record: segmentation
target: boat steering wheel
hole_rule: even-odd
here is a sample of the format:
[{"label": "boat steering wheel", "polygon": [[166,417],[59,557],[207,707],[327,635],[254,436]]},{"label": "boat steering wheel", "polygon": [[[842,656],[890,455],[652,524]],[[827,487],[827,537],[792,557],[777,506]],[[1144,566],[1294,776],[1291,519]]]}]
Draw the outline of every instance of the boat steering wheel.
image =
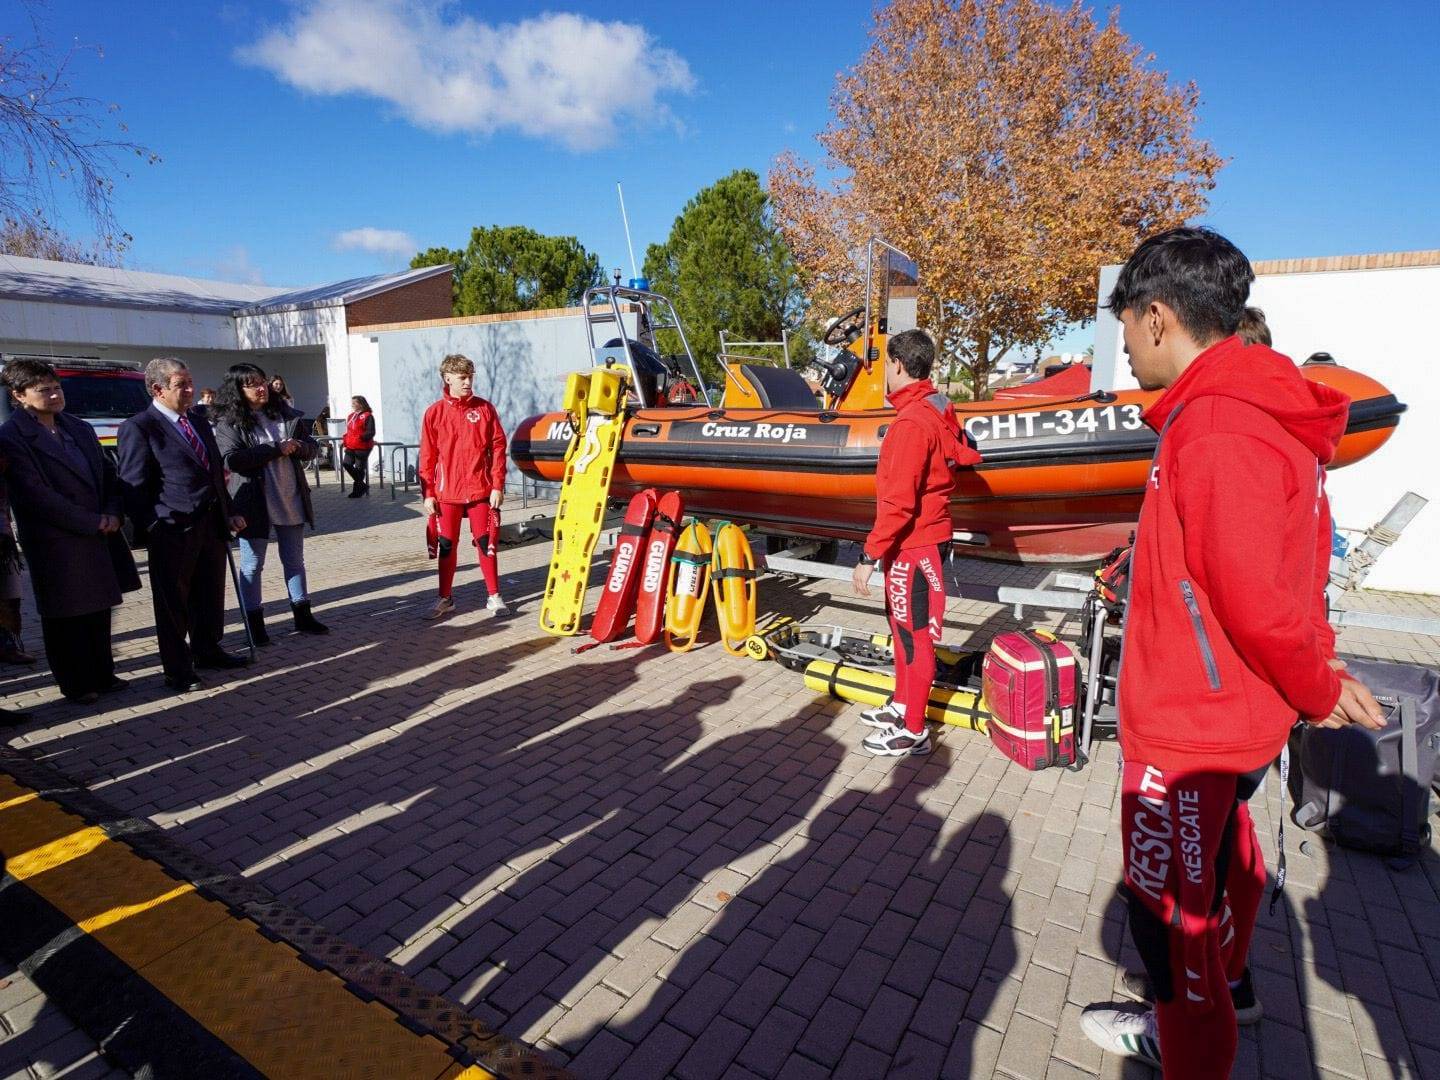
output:
[{"label": "boat steering wheel", "polygon": [[863,305],[838,317],[829,324],[822,338],[823,344],[844,348],[860,337],[864,331],[864,318],[866,309]]}]

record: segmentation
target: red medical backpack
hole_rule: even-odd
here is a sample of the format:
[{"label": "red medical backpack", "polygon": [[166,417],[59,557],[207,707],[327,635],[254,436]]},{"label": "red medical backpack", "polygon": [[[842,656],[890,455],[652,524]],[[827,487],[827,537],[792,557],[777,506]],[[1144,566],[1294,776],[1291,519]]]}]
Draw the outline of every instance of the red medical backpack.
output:
[{"label": "red medical backpack", "polygon": [[1073,766],[1076,761],[1076,720],[1078,693],[1078,666],[1074,652],[1063,643],[1038,630],[1001,633],[994,638],[983,664],[983,699],[991,717],[987,729],[994,746],[1011,759],[1033,772],[1051,766]]}]

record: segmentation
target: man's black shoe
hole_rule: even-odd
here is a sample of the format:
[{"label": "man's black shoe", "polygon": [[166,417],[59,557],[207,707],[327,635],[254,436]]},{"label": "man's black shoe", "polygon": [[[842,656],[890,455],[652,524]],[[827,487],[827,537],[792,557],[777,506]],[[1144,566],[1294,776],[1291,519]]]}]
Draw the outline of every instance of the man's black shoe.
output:
[{"label": "man's black shoe", "polygon": [[114,677],[106,684],[97,688],[98,692],[102,694],[116,692],[123,690],[128,686],[128,680],[117,676]]},{"label": "man's black shoe", "polygon": [[250,661],[247,657],[221,651],[214,654],[195,657],[195,666],[202,669],[223,670],[243,668],[249,665]]},{"label": "man's black shoe", "polygon": [[166,687],[179,693],[183,693],[203,689],[203,684],[196,673],[192,672],[179,676],[165,676],[164,681]]},{"label": "man's black shoe", "polygon": [[99,698],[99,694],[94,691],[90,691],[77,694],[65,694],[64,696],[70,703],[81,705],[91,705],[96,703]]}]

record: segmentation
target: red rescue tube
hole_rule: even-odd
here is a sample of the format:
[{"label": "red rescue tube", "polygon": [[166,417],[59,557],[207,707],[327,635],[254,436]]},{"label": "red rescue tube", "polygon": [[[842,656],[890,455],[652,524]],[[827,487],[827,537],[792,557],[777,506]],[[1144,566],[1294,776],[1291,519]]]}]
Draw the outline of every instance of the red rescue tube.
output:
[{"label": "red rescue tube", "polygon": [[626,629],[635,606],[640,577],[641,552],[656,513],[657,493],[652,487],[637,493],[630,501],[617,540],[606,581],[589,633],[595,642],[608,642],[620,636]]},{"label": "red rescue tube", "polygon": [[660,497],[646,543],[637,604],[635,637],[638,643],[649,644],[658,641],[663,627],[669,562],[677,541],[684,512],[684,500],[678,491],[669,491]]}]

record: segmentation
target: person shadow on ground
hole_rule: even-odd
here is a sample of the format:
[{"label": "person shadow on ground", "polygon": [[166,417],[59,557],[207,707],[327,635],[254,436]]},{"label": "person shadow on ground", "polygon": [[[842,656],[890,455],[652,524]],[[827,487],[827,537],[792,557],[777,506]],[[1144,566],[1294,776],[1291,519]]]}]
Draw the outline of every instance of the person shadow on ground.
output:
[{"label": "person shadow on ground", "polygon": [[[689,1062],[648,1038],[664,1020],[685,1025],[688,996],[713,994],[704,981],[726,988],[721,1021],[756,1031],[730,1067],[781,1077],[792,1067],[862,1070],[886,1060],[889,1075],[918,1078],[971,1075],[979,1021],[990,1017],[1000,988],[1017,966],[1015,935],[1002,920],[1010,899],[1000,883],[1009,859],[1008,827],[1000,816],[988,813],[958,827],[922,805],[925,792],[946,775],[949,750],[942,743],[930,758],[896,760],[884,785],[872,791],[848,789],[801,830],[806,842],[790,856],[768,865],[732,896],[707,883],[698,899],[719,911],[703,933],[688,942],[646,1004],[604,1024],[571,1031],[561,1047],[576,1055],[570,1066],[581,1077],[666,1075],[677,1067],[683,1072],[713,1051],[699,1041]],[[920,1002],[909,1022],[897,1022],[906,1002]],[[622,1063],[612,1055],[624,1045],[637,1047]],[[981,914],[968,928],[963,917],[967,908]],[[956,859],[974,844],[962,867]]]},{"label": "person shadow on ground", "polygon": [[[652,932],[661,933],[701,884],[723,869],[780,842],[811,812],[844,749],[825,730],[835,709],[821,701],[775,723],[703,742],[698,721],[681,746],[678,738],[659,769],[647,773],[642,795],[620,785],[576,815],[562,845],[553,846],[562,829],[510,853],[508,862],[521,867],[451,925],[446,941],[409,958],[406,969],[419,971],[436,963],[444,971],[453,959],[444,954],[458,939],[473,968],[468,974],[448,966],[460,978],[448,993],[462,1002],[476,1000],[479,1013],[513,1034],[528,1030],[546,1012],[592,981],[594,972],[644,947]],[[588,720],[622,732],[633,725],[655,726],[654,709]],[[576,735],[571,730],[527,749],[534,763],[548,761]],[[734,691],[735,680],[723,681],[721,702]],[[544,858],[532,859],[542,842],[551,849]],[[665,738],[673,723],[651,734]],[[783,770],[789,784],[773,774]]]}]

